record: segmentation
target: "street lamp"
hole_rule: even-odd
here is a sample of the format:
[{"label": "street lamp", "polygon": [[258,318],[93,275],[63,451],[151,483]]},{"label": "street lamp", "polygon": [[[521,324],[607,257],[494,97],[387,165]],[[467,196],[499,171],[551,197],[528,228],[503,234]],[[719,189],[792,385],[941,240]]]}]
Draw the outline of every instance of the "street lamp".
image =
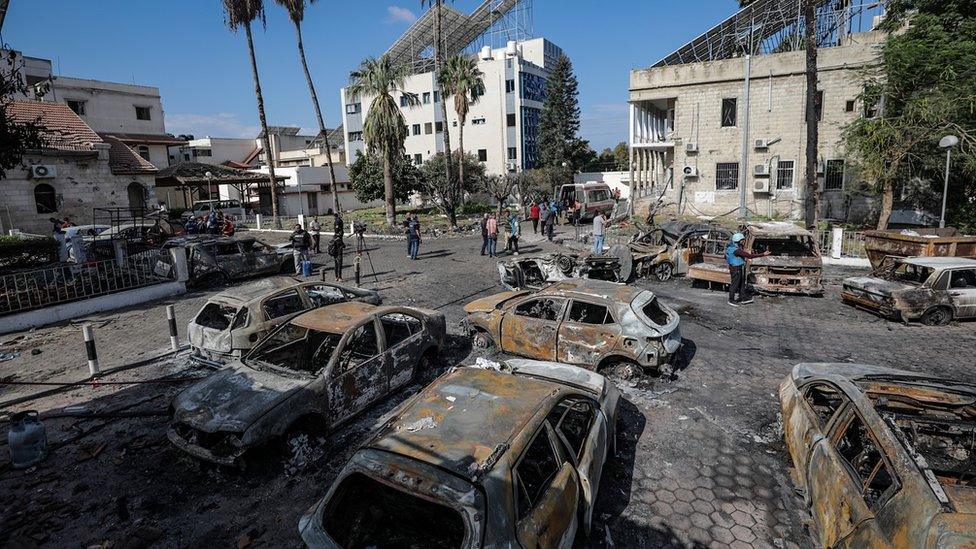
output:
[{"label": "street lamp", "polygon": [[208,197],[209,199],[213,199],[212,179],[213,174],[209,171],[208,171],[204,174],[208,181]]},{"label": "street lamp", "polygon": [[959,142],[959,137],[952,135],[947,135],[940,140],[939,147],[947,150],[947,157],[945,174],[944,187],[941,216],[940,221],[940,228],[945,228],[945,223],[947,200],[951,161],[951,152],[953,147],[957,146]]}]

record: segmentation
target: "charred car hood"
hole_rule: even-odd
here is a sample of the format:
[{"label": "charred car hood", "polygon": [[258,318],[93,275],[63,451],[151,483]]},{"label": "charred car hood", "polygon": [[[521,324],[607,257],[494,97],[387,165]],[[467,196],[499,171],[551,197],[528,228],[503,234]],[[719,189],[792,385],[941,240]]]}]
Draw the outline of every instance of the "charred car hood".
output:
[{"label": "charred car hood", "polygon": [[821,258],[809,256],[803,257],[777,256],[771,256],[761,257],[750,260],[752,266],[761,266],[783,268],[822,268],[823,263]]},{"label": "charred car hood", "polygon": [[189,388],[177,396],[173,404],[174,419],[201,431],[213,433],[219,431],[242,432],[271,409],[284,401],[308,384],[310,380],[289,378],[270,372],[253,370],[238,362]]},{"label": "charred car hood", "polygon": [[530,292],[522,291],[511,291],[504,292],[491,296],[473,301],[464,306],[465,313],[484,312],[492,312],[502,303],[513,298],[528,294]]},{"label": "charred car hood", "polygon": [[912,289],[916,287],[907,284],[870,277],[853,277],[844,279],[843,286],[852,288],[879,295],[890,296],[893,292]]}]

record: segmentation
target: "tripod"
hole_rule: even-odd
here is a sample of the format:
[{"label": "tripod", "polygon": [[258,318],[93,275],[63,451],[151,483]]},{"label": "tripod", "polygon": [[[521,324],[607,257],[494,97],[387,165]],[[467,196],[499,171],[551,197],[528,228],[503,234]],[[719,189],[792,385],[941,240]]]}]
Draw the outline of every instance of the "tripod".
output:
[{"label": "tripod", "polygon": [[375,272],[375,269],[372,263],[368,247],[366,243],[362,232],[356,231],[356,246],[355,273],[355,280],[358,287],[361,283],[361,267],[363,254],[365,253],[371,272],[374,277],[374,281],[378,283],[378,277]]}]

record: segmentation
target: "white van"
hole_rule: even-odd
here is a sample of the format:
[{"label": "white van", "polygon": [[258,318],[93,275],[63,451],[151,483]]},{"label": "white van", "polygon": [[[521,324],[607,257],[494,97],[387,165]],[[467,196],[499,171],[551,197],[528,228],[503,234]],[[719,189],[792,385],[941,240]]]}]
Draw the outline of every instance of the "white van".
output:
[{"label": "white van", "polygon": [[562,185],[558,198],[562,202],[567,202],[571,205],[578,200],[581,204],[580,220],[588,220],[603,212],[611,215],[616,205],[616,201],[609,186],[604,183],[589,182],[587,183],[575,183]]},{"label": "white van", "polygon": [[229,216],[236,220],[245,218],[245,210],[240,201],[236,199],[227,199],[225,200],[203,200],[194,203],[192,210],[185,211],[181,216],[185,219],[192,217],[203,217],[208,216],[211,210],[221,210],[225,216]]}]

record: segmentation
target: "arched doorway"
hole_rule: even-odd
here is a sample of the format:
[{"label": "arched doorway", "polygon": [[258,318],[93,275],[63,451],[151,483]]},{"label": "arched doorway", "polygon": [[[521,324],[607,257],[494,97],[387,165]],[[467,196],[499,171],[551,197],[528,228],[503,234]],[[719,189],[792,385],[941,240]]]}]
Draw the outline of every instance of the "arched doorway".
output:
[{"label": "arched doorway", "polygon": [[140,184],[136,182],[133,182],[128,185],[127,189],[129,208],[133,210],[146,210],[146,189]]}]

